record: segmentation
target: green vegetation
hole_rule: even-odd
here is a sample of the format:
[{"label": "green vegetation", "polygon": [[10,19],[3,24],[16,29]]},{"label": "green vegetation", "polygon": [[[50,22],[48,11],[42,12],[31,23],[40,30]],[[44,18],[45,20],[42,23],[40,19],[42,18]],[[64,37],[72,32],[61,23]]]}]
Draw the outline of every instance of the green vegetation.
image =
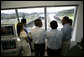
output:
[{"label": "green vegetation", "polygon": [[31,19],[26,19],[27,22],[31,21]]},{"label": "green vegetation", "polygon": [[71,10],[65,10],[58,12],[58,16],[62,19],[64,16],[68,16],[70,19],[74,20],[74,9],[69,9]]}]

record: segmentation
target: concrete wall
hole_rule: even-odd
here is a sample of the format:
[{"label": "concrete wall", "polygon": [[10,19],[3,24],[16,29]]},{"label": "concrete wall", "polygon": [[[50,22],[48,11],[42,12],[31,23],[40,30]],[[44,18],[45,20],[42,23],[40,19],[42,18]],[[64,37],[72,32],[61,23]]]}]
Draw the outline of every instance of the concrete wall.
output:
[{"label": "concrete wall", "polygon": [[1,9],[6,8],[13,8],[26,7],[39,6],[51,6],[56,5],[54,6],[59,5],[79,5],[78,8],[77,14],[76,18],[75,25],[72,38],[73,42],[75,39],[76,42],[80,42],[80,41],[83,36],[83,1],[1,1]]}]

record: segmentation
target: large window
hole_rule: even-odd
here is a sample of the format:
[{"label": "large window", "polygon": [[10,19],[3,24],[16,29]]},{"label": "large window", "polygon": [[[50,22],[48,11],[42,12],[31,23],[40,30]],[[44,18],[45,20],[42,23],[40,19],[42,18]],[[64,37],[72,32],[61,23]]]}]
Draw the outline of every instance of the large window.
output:
[{"label": "large window", "polygon": [[61,22],[61,21],[64,16],[68,16],[69,18],[73,20],[74,23],[74,16],[76,7],[74,6],[64,6],[62,7],[47,7],[47,28],[48,26],[47,30],[52,29],[50,27],[50,23],[52,20],[56,20],[58,24],[58,28],[56,29],[61,30],[59,29],[63,27],[63,26]]},{"label": "large window", "polygon": [[1,10],[1,24],[15,24],[15,28],[16,26],[16,25],[18,21],[17,21],[15,9],[10,9],[12,10]]},{"label": "large window", "polygon": [[[46,27],[47,30],[51,30],[50,26],[50,22],[53,20],[56,20],[58,23],[58,28],[57,29],[61,30],[59,29],[63,27],[63,26],[61,22],[61,21],[63,17],[63,16],[67,16],[74,21],[75,17],[74,19],[75,16],[76,6],[56,6],[58,7],[54,6],[56,7],[50,7],[52,6],[48,7],[50,6],[46,6],[42,7],[38,7],[34,8],[36,7],[30,8],[20,8],[8,10],[1,10],[1,24],[10,24],[8,23],[13,24],[11,23],[15,24],[15,27],[18,21],[19,23],[18,19],[19,19],[21,23],[21,19],[24,18],[26,19],[27,23],[27,27],[28,29],[32,29],[34,26],[34,20],[38,18],[40,18],[41,19],[43,23],[43,27],[41,27],[45,29]],[[18,16],[20,18],[17,18]],[[73,22],[72,26],[74,24]],[[17,17],[16,16],[17,13]],[[48,18],[45,18],[46,17]]]},{"label": "large window", "polygon": [[42,20],[43,24],[43,29],[45,27],[45,23],[44,14],[44,8],[27,8],[23,9],[18,9],[18,11],[20,22],[22,18],[25,18],[27,22],[27,27],[29,28],[33,28],[34,26],[34,20],[38,18],[40,18]]}]

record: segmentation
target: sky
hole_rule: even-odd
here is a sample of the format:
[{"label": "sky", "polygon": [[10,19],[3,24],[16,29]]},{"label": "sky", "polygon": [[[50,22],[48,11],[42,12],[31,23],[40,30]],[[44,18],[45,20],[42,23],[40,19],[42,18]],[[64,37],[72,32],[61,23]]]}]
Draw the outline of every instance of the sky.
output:
[{"label": "sky", "polygon": [[[44,8],[29,8],[25,9],[18,9],[18,13],[19,12],[31,13],[36,12],[41,13],[39,12],[44,12]],[[56,12],[69,9],[76,8],[74,6],[70,7],[70,6],[66,7],[47,7],[47,12]],[[14,8],[13,10],[1,10],[1,13],[5,13],[10,14],[11,13],[15,13],[15,12]]]}]

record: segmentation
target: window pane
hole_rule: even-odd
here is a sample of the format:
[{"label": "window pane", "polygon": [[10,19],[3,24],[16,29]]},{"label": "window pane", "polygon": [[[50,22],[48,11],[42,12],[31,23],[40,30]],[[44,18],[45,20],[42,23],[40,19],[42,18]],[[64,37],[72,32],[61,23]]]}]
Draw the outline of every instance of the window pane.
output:
[{"label": "window pane", "polygon": [[18,9],[18,12],[20,21],[21,23],[21,19],[24,18],[26,19],[27,23],[27,27],[29,28],[33,28],[34,26],[34,20],[38,18],[40,18],[41,19],[43,23],[43,27],[42,28],[46,27],[45,26],[45,25],[44,21],[45,23],[44,15],[44,8],[27,8],[25,9]]},{"label": "window pane", "polygon": [[14,9],[10,10],[1,10],[1,24],[15,24],[15,29],[16,27],[17,22],[18,22],[16,17],[16,13]]},{"label": "window pane", "polygon": [[74,12],[76,8],[75,6],[70,6],[66,7],[67,6],[63,7],[47,7],[47,25],[48,29],[47,27],[48,30],[52,28],[50,28],[50,23],[52,20],[56,20],[58,24],[58,28],[57,29],[61,30],[59,29],[63,27],[63,26],[61,22],[61,21],[64,16],[68,16],[69,18],[73,20],[74,23],[74,13],[76,12]]}]

